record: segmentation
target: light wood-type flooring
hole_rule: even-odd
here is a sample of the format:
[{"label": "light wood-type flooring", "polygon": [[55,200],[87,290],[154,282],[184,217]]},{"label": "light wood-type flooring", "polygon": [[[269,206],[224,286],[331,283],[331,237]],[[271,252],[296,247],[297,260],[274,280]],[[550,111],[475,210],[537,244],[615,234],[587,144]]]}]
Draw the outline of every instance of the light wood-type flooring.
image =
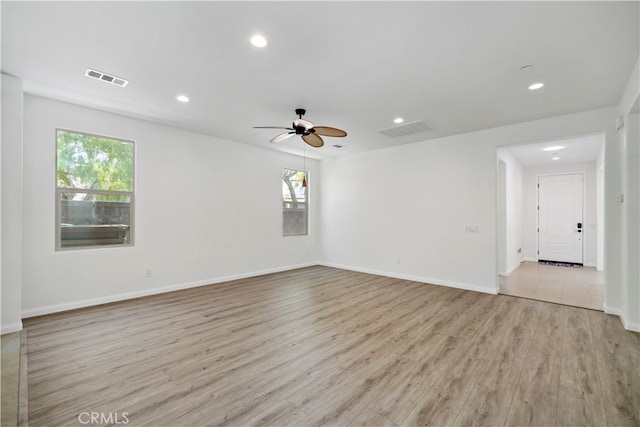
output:
[{"label": "light wood-type flooring", "polygon": [[1,406],[0,417],[0,426],[7,427],[11,426],[15,427],[18,423],[19,387],[20,359],[20,332],[13,333],[2,335],[0,339],[0,353],[1,357],[0,366],[0,402]]},{"label": "light wood-type flooring", "polygon": [[412,426],[423,425],[640,426],[640,334],[624,330],[618,318],[595,311],[507,296],[485,294],[323,267],[311,267],[26,320],[28,347],[29,424],[33,426],[81,425],[78,418],[81,413],[97,412],[129,426],[253,426]]}]

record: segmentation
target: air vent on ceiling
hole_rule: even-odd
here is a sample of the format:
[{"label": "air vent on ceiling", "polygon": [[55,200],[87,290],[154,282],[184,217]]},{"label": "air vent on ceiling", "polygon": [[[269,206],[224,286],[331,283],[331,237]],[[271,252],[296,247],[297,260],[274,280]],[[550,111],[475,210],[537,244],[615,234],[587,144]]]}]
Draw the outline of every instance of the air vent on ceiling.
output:
[{"label": "air vent on ceiling", "polygon": [[128,80],[110,75],[91,69],[87,69],[85,75],[92,78],[103,81],[122,87],[126,87],[129,82]]},{"label": "air vent on ceiling", "polygon": [[379,132],[388,137],[397,137],[415,134],[431,130],[423,121],[418,121],[391,127],[386,129],[379,130]]}]

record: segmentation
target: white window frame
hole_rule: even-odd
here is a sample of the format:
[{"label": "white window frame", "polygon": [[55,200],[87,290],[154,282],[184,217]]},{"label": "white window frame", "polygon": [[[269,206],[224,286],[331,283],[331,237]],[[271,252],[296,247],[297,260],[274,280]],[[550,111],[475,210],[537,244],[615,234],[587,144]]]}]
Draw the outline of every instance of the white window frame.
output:
[{"label": "white window frame", "polygon": [[[54,137],[55,159],[54,175],[55,195],[55,251],[68,251],[92,249],[116,248],[129,247],[134,246],[135,214],[135,210],[136,144],[134,140],[87,132],[63,128],[56,128]],[[57,171],[58,163],[58,131],[79,134],[107,139],[115,141],[119,141],[132,144],[132,180],[131,185],[132,191],[94,190],[66,187],[58,187]],[[61,197],[62,193],[80,193],[85,194],[108,195],[129,196],[130,206],[130,219],[128,240],[124,244],[83,245],[63,247],[61,237],[62,200]]]},{"label": "white window frame", "polygon": [[287,203],[284,199],[282,192],[281,191],[283,215],[282,216],[282,237],[294,237],[307,236],[309,235],[310,223],[309,200],[310,196],[309,177],[309,171],[302,170],[294,168],[290,168],[284,167],[281,172],[281,184],[282,186],[283,177],[285,170],[293,171],[298,172],[304,172],[306,179],[305,202],[296,202],[296,204],[303,205],[305,214],[305,232],[297,234],[286,234],[284,225],[285,219],[285,204]]}]

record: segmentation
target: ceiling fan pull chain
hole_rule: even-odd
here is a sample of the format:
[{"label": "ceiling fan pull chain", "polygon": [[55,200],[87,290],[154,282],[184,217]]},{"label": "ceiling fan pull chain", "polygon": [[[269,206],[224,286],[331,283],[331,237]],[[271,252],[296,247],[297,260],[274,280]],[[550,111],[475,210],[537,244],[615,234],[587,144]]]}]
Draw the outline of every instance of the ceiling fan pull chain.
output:
[{"label": "ceiling fan pull chain", "polygon": [[302,186],[303,188],[307,188],[307,181],[306,158],[306,144],[303,144],[303,177]]}]

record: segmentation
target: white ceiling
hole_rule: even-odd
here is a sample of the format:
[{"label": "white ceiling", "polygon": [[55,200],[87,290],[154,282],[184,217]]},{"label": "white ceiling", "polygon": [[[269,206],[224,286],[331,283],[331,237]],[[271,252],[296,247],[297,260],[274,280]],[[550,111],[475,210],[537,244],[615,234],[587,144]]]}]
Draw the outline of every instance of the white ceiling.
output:
[{"label": "white ceiling", "polygon": [[[186,2],[2,2],[2,71],[22,78],[28,92],[165,123],[235,141],[300,153],[303,143],[295,137],[276,147],[267,143],[279,131],[251,129],[257,125],[289,126],[297,107],[307,108],[306,118],[316,124],[343,128],[350,134],[345,138],[325,138],[325,148],[305,150],[318,159],[542,118],[617,105],[639,53],[639,2]],[[409,122],[423,120],[433,130],[392,139],[377,132],[392,126],[397,115]],[[126,89],[84,77],[87,67],[130,80]],[[270,43],[262,50],[249,45],[249,37],[257,32],[264,34]],[[545,87],[533,93],[526,88],[535,81],[544,81]],[[183,105],[174,99],[177,94],[188,94],[192,102]],[[520,72],[521,66],[533,64],[531,71]],[[332,148],[334,143],[344,144],[345,149]]]},{"label": "white ceiling", "polygon": [[[575,163],[595,162],[600,154],[604,141],[604,135],[589,135],[572,138],[568,138],[537,143],[512,146],[505,148],[514,155],[524,167],[533,167],[570,164]],[[564,148],[558,150],[548,151],[543,151],[546,147],[563,146]],[[552,160],[554,153],[557,153],[558,160]]]}]

